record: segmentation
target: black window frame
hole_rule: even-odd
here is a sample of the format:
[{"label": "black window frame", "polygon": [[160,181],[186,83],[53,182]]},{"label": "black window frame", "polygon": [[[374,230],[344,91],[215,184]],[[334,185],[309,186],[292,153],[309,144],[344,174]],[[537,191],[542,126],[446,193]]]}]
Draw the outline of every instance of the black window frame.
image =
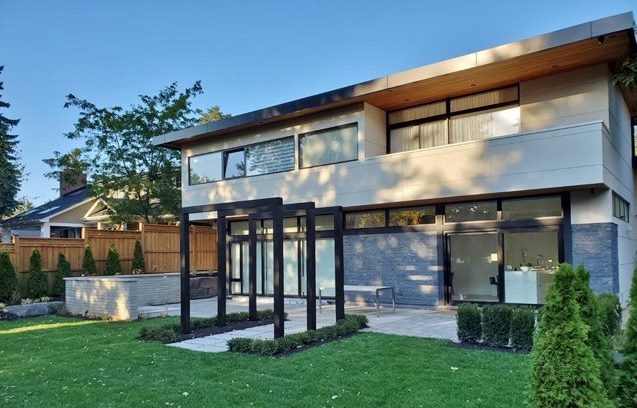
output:
[{"label": "black window frame", "polygon": [[[246,162],[245,147],[239,147],[241,148],[236,148],[224,150],[222,154],[222,179],[227,180],[247,177],[247,172],[245,166],[246,166]],[[227,173],[228,159],[230,155],[235,153],[239,153],[240,151],[243,155],[243,166],[244,164],[243,174],[230,177],[225,173]]]},{"label": "black window frame", "polygon": [[[612,213],[613,217],[630,224],[630,202],[614,191],[612,193]],[[625,209],[625,218],[621,212],[622,208]]]},{"label": "black window frame", "polygon": [[[467,94],[463,95],[446,98],[442,100],[438,100],[394,110],[386,113],[386,119],[387,127],[386,142],[387,146],[386,150],[386,154],[401,153],[405,151],[396,152],[392,152],[391,141],[391,130],[402,128],[433,122],[444,120],[446,129],[446,143],[435,147],[453,145],[458,143],[450,143],[451,130],[450,119],[456,116],[464,115],[494,109],[498,109],[515,106],[520,106],[520,87],[518,82],[516,84]],[[510,88],[517,88],[517,100],[513,101],[505,102],[451,112],[451,101],[457,99],[471,96]],[[389,115],[394,112],[419,106],[442,102],[444,101],[446,105],[446,113],[432,116],[425,118],[402,122],[389,125]],[[419,149],[407,150],[410,151],[425,149],[421,147]]]}]

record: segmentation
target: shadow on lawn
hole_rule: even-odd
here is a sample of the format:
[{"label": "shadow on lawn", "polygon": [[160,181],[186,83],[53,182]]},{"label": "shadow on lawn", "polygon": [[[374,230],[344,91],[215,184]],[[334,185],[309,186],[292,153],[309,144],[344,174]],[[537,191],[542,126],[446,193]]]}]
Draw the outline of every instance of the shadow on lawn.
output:
[{"label": "shadow on lawn", "polygon": [[69,322],[51,323],[41,324],[30,326],[18,327],[4,330],[0,330],[0,335],[17,334],[22,333],[42,330],[46,330],[69,327],[77,326],[81,326],[99,323],[102,321],[86,320]]}]

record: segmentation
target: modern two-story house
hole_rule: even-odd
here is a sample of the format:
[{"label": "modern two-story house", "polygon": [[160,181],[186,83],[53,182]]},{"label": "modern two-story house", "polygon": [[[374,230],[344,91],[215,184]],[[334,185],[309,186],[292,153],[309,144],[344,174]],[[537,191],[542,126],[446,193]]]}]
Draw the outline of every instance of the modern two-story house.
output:
[{"label": "modern two-story house", "polygon": [[[637,251],[634,210],[635,190],[633,116],[637,114],[637,91],[616,86],[614,76],[618,65],[637,50],[632,12],[574,26],[555,32],[485,50],[158,137],[154,144],[182,151],[182,201],[184,207],[274,197],[290,203],[312,201],[319,207],[342,206],[344,210],[343,244],[345,285],[394,285],[398,304],[440,305],[464,302],[543,304],[556,266],[562,262],[586,265],[595,291],[617,293],[625,303]],[[284,219],[284,295],[305,296],[303,216]],[[228,280],[230,293],[247,294],[248,222],[240,218],[229,222]],[[316,217],[316,261],[317,287],[334,287],[334,229],[332,217]],[[263,219],[258,227],[257,294],[272,295],[272,242],[266,238],[272,225]],[[199,220],[215,219],[215,213],[201,214]]]}]

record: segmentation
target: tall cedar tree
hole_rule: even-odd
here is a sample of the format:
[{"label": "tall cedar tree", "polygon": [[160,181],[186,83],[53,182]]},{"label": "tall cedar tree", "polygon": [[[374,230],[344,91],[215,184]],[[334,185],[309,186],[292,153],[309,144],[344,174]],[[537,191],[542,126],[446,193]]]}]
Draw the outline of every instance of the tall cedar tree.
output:
[{"label": "tall cedar tree", "polygon": [[580,307],[580,311],[582,318],[589,329],[588,334],[588,343],[600,365],[601,379],[608,396],[613,395],[615,391],[616,379],[615,364],[612,355],[612,350],[611,339],[605,335],[600,318],[598,302],[596,297],[590,286],[590,277],[583,265],[579,265],[575,268],[577,301]]},{"label": "tall cedar tree", "polygon": [[[22,180],[22,167],[18,162],[19,159],[17,149],[18,142],[17,135],[10,134],[12,128],[18,124],[19,120],[6,118],[0,110],[0,185],[2,189],[0,196],[0,220],[5,217],[10,216],[19,204],[17,196]],[[2,95],[0,95],[0,109],[10,108],[10,104],[2,100]],[[2,80],[0,82],[0,92],[4,89]],[[5,67],[0,65],[0,75]]]},{"label": "tall cedar tree", "polygon": [[134,251],[132,265],[132,273],[136,274],[140,274],[145,273],[145,263],[143,249],[140,240],[135,240]]},{"label": "tall cedar tree", "polygon": [[623,350],[624,360],[621,366],[618,390],[618,403],[621,408],[632,408],[637,407],[637,268],[633,273],[632,283],[629,301],[629,316],[623,340]]},{"label": "tall cedar tree", "polygon": [[115,275],[121,273],[121,264],[119,254],[117,250],[114,246],[111,246],[108,251],[107,256],[106,262],[105,275]]},{"label": "tall cedar tree", "polygon": [[94,257],[90,245],[86,245],[85,247],[83,259],[82,267],[83,273],[90,276],[96,274],[96,265]]},{"label": "tall cedar tree", "polygon": [[174,83],[163,89],[156,96],[140,95],[140,103],[125,109],[118,106],[107,108],[99,107],[88,101],[69,94],[64,107],[79,109],[79,117],[72,131],[65,135],[69,139],[84,142],[82,147],[66,154],[55,152],[53,157],[44,161],[53,169],[47,176],[54,178],[64,177],[71,181],[82,172],[88,173],[90,189],[93,196],[99,196],[107,201],[112,220],[116,222],[127,222],[140,219],[148,223],[166,221],[168,216],[176,217],[180,204],[180,191],[178,185],[180,174],[180,152],[155,146],[151,143],[154,137],[170,132],[196,125],[200,117],[201,112],[191,107],[192,99],[203,92],[199,81],[181,92]]},{"label": "tall cedar tree", "polygon": [[14,268],[11,262],[8,252],[0,250],[0,303],[10,303],[18,299],[19,299],[18,288],[18,283]]},{"label": "tall cedar tree", "polygon": [[532,357],[531,407],[540,408],[586,407],[590,408],[609,407],[613,406],[607,397],[600,378],[600,366],[588,342],[588,327],[582,318],[577,298],[576,282],[577,276],[571,265],[563,264],[554,276],[554,281],[549,291]]},{"label": "tall cedar tree", "polygon": [[27,294],[29,298],[36,299],[47,295],[48,291],[48,284],[47,279],[42,269],[42,260],[40,252],[37,249],[32,252],[30,259],[29,274],[27,284]]},{"label": "tall cedar tree", "polygon": [[71,265],[66,259],[64,254],[60,253],[58,257],[57,269],[56,271],[52,293],[53,296],[65,296],[65,283],[64,278],[71,276]]}]

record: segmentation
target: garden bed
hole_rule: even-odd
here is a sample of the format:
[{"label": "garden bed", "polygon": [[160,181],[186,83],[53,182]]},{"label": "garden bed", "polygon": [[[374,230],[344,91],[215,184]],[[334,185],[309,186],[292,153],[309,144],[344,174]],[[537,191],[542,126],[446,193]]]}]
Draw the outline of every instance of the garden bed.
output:
[{"label": "garden bed", "polygon": [[245,338],[236,338],[228,341],[229,351],[266,356],[272,356],[281,357],[285,356],[330,342],[350,337],[358,333],[360,329],[367,327],[367,320],[366,316],[360,315],[346,315],[345,319],[340,321],[334,325],[323,327],[317,330],[313,330],[290,335],[272,340],[255,339]]},{"label": "garden bed", "polygon": [[241,330],[253,327],[265,325],[273,323],[273,313],[271,310],[257,311],[258,319],[254,321],[249,320],[249,314],[244,312],[233,313],[226,315],[226,325],[219,325],[217,317],[205,318],[199,318],[191,320],[191,332],[186,334],[182,333],[180,324],[173,324],[150,328],[142,328],[137,338],[141,340],[150,341],[158,341],[167,344],[218,334],[224,333],[236,330]]}]

